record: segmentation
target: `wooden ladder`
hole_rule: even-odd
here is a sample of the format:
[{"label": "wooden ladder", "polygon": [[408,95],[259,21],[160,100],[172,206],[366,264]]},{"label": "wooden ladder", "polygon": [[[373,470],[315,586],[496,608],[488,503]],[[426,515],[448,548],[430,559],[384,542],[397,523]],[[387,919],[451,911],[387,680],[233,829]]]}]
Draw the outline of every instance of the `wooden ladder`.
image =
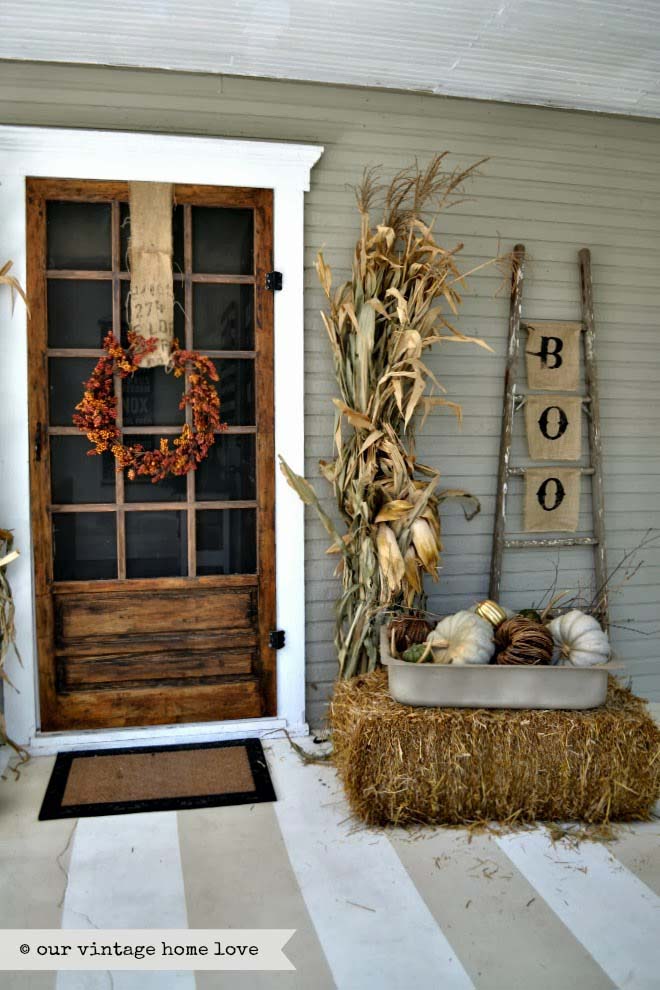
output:
[{"label": "wooden ladder", "polygon": [[[604,498],[602,472],[602,444],[599,407],[599,396],[595,354],[595,334],[590,251],[585,248],[579,251],[578,257],[581,283],[582,321],[577,323],[582,332],[586,395],[582,396],[583,407],[588,418],[588,436],[591,466],[578,469],[592,478],[593,535],[545,539],[508,539],[506,535],[506,502],[510,477],[525,476],[525,468],[511,465],[511,449],[514,415],[524,407],[526,393],[519,389],[517,382],[520,346],[520,330],[526,326],[522,316],[522,304],[525,255],[524,245],[518,244],[514,249],[509,321],[508,343],[498,475],[496,512],[493,536],[489,592],[489,598],[499,600],[504,550],[557,549],[572,547],[593,547],[596,594],[600,599],[598,617],[606,630],[610,621],[606,586],[607,576],[604,518]],[[535,327],[544,321],[534,321]]]}]

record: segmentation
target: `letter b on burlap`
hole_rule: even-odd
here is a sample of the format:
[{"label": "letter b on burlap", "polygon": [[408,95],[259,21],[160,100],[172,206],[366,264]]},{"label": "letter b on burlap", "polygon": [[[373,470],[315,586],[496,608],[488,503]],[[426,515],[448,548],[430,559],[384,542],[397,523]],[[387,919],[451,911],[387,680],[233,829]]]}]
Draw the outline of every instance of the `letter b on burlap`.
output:
[{"label": "letter b on burlap", "polygon": [[545,323],[536,325],[527,323],[528,336],[526,352],[527,375],[529,388],[543,390],[559,390],[576,391],[579,383],[579,352],[580,328],[579,324]]}]

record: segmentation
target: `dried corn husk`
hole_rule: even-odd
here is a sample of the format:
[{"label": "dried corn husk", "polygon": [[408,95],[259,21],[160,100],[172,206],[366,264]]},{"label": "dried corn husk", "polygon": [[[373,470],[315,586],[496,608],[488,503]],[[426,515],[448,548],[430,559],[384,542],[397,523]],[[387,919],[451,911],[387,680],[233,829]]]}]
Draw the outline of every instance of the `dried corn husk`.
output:
[{"label": "dried corn husk", "polygon": [[0,284],[8,285],[10,289],[11,295],[12,311],[15,304],[16,295],[20,296],[29,312],[26,295],[20,283],[17,278],[9,273],[13,265],[13,261],[9,260],[0,268]]},{"label": "dried corn husk", "polygon": [[20,555],[12,549],[13,535],[9,531],[0,529],[0,679],[5,676],[3,670],[4,662],[7,654],[15,639],[15,628],[14,624],[15,608],[10,586],[6,574],[6,567]]},{"label": "dried corn husk", "polygon": [[[432,344],[453,341],[489,347],[482,341],[457,331],[445,313],[456,314],[462,300],[458,288],[464,278],[454,259],[462,245],[447,251],[436,242],[432,227],[423,218],[422,213],[439,210],[455,201],[462,183],[481,162],[462,171],[443,172],[445,153],[435,157],[424,171],[415,166],[402,170],[383,188],[375,171],[367,171],[356,193],[361,229],[355,250],[351,279],[334,288],[331,269],[320,252],[315,267],[328,303],[321,317],[329,338],[339,392],[335,403],[334,460],[321,462],[321,473],[332,484],[339,512],[349,531],[341,535],[310,485],[282,462],[284,475],[306,504],[313,506],[332,541],[330,552],[342,554],[338,568],[344,588],[337,603],[335,641],[342,678],[375,668],[378,658],[375,614],[385,605],[413,606],[423,601],[423,575],[437,581],[442,548],[439,507],[448,498],[464,500],[468,519],[480,509],[476,498],[460,490],[438,491],[439,473],[416,460],[414,442],[416,413],[426,416],[433,407],[444,406],[460,417],[460,406],[444,397],[444,390],[423,359]],[[381,222],[374,224],[370,217],[378,197],[383,205]]]},{"label": "dried corn husk", "polygon": [[[9,530],[0,529],[0,683],[7,678],[4,669],[4,663],[9,650],[13,647],[17,655],[15,621],[15,607],[10,585],[6,575],[6,568],[18,558],[18,551],[12,550],[13,535]],[[15,303],[16,295],[20,296],[27,308],[27,299],[24,291],[17,278],[9,274],[13,264],[11,260],[0,267],[0,285],[6,285],[10,288],[12,309]],[[22,757],[26,756],[25,752],[10,739],[6,735],[4,719],[0,713],[0,743],[9,744]]]}]

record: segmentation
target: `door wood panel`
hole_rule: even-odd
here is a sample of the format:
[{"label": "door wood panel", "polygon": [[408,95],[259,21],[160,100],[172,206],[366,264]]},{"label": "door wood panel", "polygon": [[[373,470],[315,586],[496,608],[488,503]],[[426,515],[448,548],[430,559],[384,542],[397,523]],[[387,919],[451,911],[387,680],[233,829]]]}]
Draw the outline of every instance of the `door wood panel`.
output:
[{"label": "door wood panel", "polygon": [[157,633],[181,634],[220,629],[234,632],[238,630],[253,631],[257,617],[257,588],[198,588],[194,587],[149,591],[133,591],[125,585],[117,590],[98,593],[82,591],[78,594],[58,595],[55,590],[55,612],[56,646],[73,645],[77,642],[113,639],[121,640],[125,636],[138,635],[146,639]]},{"label": "door wood panel", "polygon": [[190,681],[209,683],[220,680],[235,679],[235,675],[251,675],[255,658],[255,648],[229,649],[218,647],[212,651],[203,651],[196,645],[193,649],[176,650],[163,647],[161,653],[152,648],[145,652],[128,654],[123,653],[87,656],[58,655],[58,690],[64,692],[97,688],[112,690],[118,687],[146,686],[147,682],[157,686],[166,683],[170,687]]},{"label": "door wood panel", "polygon": [[[131,486],[123,474],[88,473],[73,439],[82,436],[60,411],[54,424],[49,419],[51,393],[57,391],[58,410],[69,408],[61,381],[75,381],[75,373],[61,374],[65,361],[88,359],[91,366],[101,353],[100,340],[110,328],[118,338],[125,331],[125,291],[130,281],[123,256],[128,184],[123,182],[27,179],[27,288],[31,313],[29,324],[30,465],[41,718],[42,731],[162,724],[276,715],[276,653],[269,647],[269,632],[275,625],[273,295],[265,289],[265,273],[272,268],[272,190],[175,185],[175,207],[182,264],[174,273],[175,293],[184,302],[180,344],[190,349],[200,349],[217,363],[221,378],[219,395],[225,399],[229,423],[226,433],[217,436],[254,436],[253,447],[245,440],[227,470],[253,472],[245,485],[210,485],[215,501],[196,495],[195,471],[185,477],[185,492],[175,492],[179,501]],[[91,346],[49,347],[48,285],[68,283],[68,291],[53,294],[60,307],[80,296],[79,319],[90,319],[89,341],[77,326],[70,339],[82,340]],[[236,302],[238,290],[221,289],[224,308],[209,306],[204,318],[216,320],[220,343],[217,349],[195,348],[195,285],[240,288],[240,305],[248,305],[244,313]],[[88,263],[81,245],[98,238],[93,217],[102,212],[111,241],[97,256],[111,258],[110,269],[83,267]],[[172,436],[181,431],[173,414],[173,423],[153,420],[124,426],[126,435]],[[112,311],[85,315],[89,300],[110,298],[106,291],[77,293],[76,286],[112,283]],[[49,216],[71,216],[71,238],[79,237],[69,259],[65,229],[57,229],[56,249],[49,242]],[[231,346],[241,337],[225,332],[248,314],[252,320],[253,350]],[[232,422],[241,388],[253,389],[253,422]],[[196,243],[201,257],[220,258],[217,271],[195,271]],[[241,249],[241,275],[221,270],[224,258]],[[51,466],[56,468],[58,503],[51,497]],[[119,426],[122,427],[121,387],[116,388]],[[76,501],[78,491],[92,493],[93,502]],[[96,207],[89,224],[84,204],[107,204]],[[76,449],[75,468],[60,459]],[[82,382],[71,398],[71,407],[82,397]],[[206,341],[217,328],[213,322],[205,330]],[[253,449],[250,462],[235,461]],[[67,470],[75,471],[67,487]],[[57,267],[49,267],[49,252]]]}]

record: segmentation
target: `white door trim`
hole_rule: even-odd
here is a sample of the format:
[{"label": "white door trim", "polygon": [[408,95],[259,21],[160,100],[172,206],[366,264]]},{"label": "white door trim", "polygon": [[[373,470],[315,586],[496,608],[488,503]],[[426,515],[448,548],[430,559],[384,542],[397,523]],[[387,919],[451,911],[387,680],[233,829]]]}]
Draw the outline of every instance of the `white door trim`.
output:
[{"label": "white door trim", "polygon": [[[25,284],[26,250],[25,221],[25,180],[27,176],[158,181],[274,189],[274,265],[284,276],[284,289],[275,295],[275,447],[295,471],[304,471],[303,292],[304,241],[303,218],[304,192],[309,191],[310,171],[323,152],[322,146],[312,145],[140,133],[0,126],[0,262],[13,259],[13,273]],[[0,443],[0,522],[13,531],[22,556],[11,568],[21,665],[12,655],[6,668],[14,686],[5,689],[5,713],[10,737],[37,752],[125,741],[200,739],[252,734],[269,734],[286,728],[295,734],[305,731],[304,508],[278,470],[276,484],[276,555],[277,627],[286,630],[286,646],[278,654],[278,718],[181,726],[165,726],[103,731],[40,734],[39,729],[28,461],[27,322],[24,306],[17,304],[12,314],[9,291],[0,292]]]}]

